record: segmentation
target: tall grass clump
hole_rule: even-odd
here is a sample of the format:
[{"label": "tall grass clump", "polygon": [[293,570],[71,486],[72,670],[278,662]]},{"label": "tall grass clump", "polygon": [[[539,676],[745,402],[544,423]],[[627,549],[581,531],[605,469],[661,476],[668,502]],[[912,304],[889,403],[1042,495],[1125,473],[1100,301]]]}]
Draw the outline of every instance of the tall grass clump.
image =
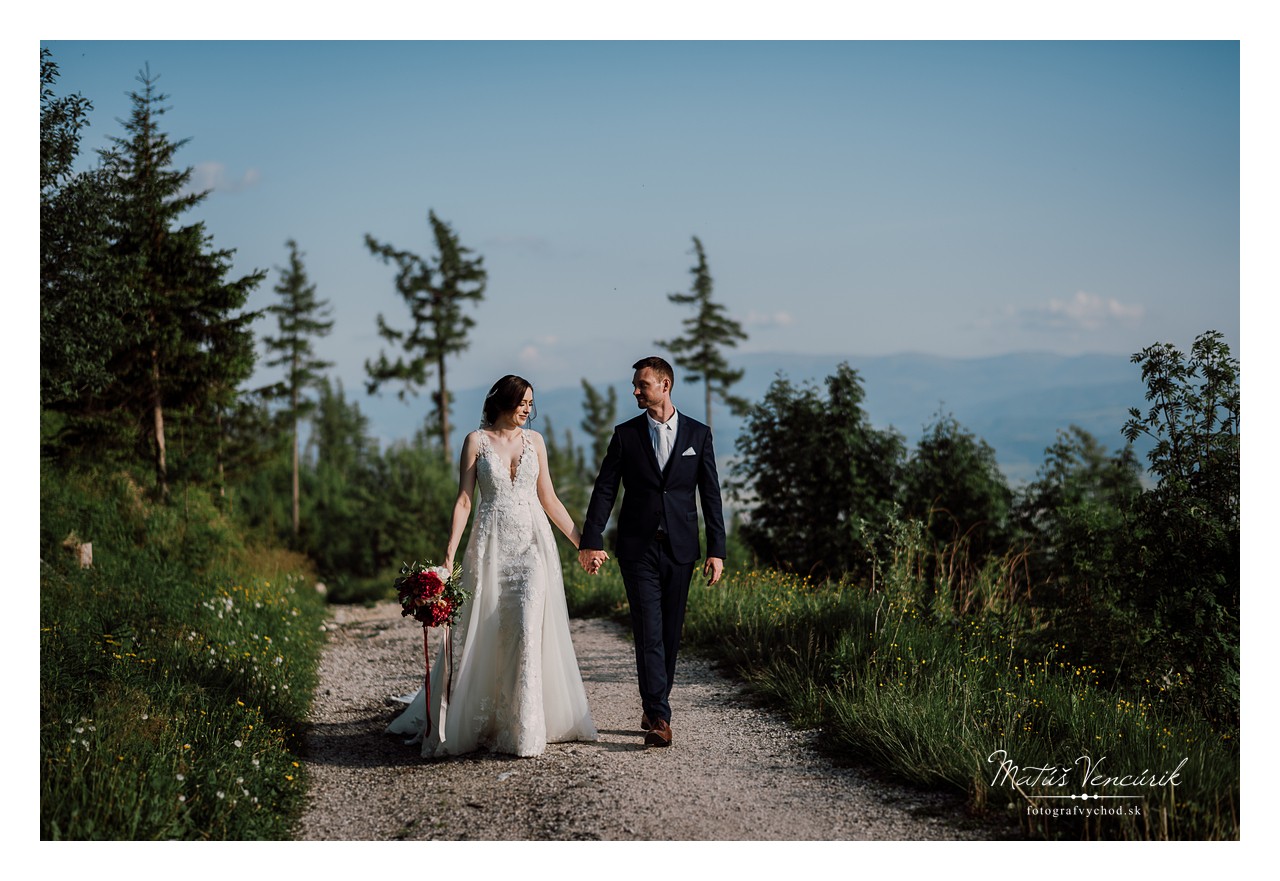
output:
[{"label": "tall grass clump", "polygon": [[[41,482],[40,740],[41,764],[41,833],[43,839],[283,839],[302,804],[304,782],[297,751],[316,676],[325,609],[301,556],[249,547],[203,489],[178,489],[168,504],[152,504],[126,473],[63,474],[45,465]],[[93,565],[82,570],[63,544],[92,541]]]},{"label": "tall grass clump", "polygon": [[[684,632],[684,643],[717,659],[745,679],[758,695],[799,725],[821,729],[823,744],[835,755],[881,768],[906,783],[965,792],[974,813],[1007,817],[1032,838],[1235,839],[1239,834],[1239,758],[1234,732],[1217,730],[1191,708],[1186,679],[1175,674],[1137,686],[1121,684],[1110,672],[1080,660],[1021,599],[1012,573],[1019,560],[996,561],[961,581],[949,578],[947,566],[923,563],[919,529],[901,523],[885,559],[878,562],[874,584],[817,580],[768,569],[732,569],[716,587],[692,586]],[[589,608],[625,611],[625,594],[617,574],[588,577],[574,574],[569,595],[590,596]]]}]

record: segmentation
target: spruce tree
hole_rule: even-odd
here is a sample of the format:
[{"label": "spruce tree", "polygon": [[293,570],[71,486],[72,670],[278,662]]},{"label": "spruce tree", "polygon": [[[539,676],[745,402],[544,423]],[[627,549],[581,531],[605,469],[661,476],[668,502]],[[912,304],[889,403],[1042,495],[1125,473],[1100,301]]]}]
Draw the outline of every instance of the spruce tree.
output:
[{"label": "spruce tree", "polygon": [[366,360],[367,388],[372,395],[384,382],[399,380],[405,384],[398,394],[402,401],[408,392],[417,395],[418,387],[426,384],[430,369],[434,368],[438,377],[438,390],[432,395],[445,458],[451,459],[449,415],[450,399],[446,378],[446,358],[468,348],[467,333],[475,321],[461,310],[466,300],[482,300],[487,278],[482,257],[468,257],[473,252],[459,244],[458,236],[430,210],[429,218],[438,252],[432,264],[415,254],[379,242],[366,233],[365,244],[373,254],[398,267],[396,289],[409,307],[414,327],[409,331],[399,331],[389,327],[381,314],[377,315],[378,334],[401,351],[393,363],[383,351],[375,364]]},{"label": "spruce tree", "polygon": [[133,335],[133,328],[123,320],[129,293],[114,281],[109,220],[115,195],[113,178],[98,169],[78,173],[72,168],[79,153],[82,130],[88,125],[92,103],[78,94],[58,96],[53,89],[60,73],[49,49],[41,49],[40,190],[40,366],[42,407],[67,414],[80,422],[76,430],[83,444],[85,422],[94,407],[94,398],[114,382],[110,367],[111,355]]},{"label": "spruce tree", "polygon": [[[168,468],[165,429],[166,412],[175,411],[212,423],[209,414],[224,411],[234,403],[237,386],[252,373],[254,356],[251,323],[259,313],[238,311],[265,274],[257,271],[232,282],[227,280],[232,250],[215,250],[202,222],[181,226],[178,218],[207,198],[208,193],[189,190],[192,169],[175,167],[174,156],[187,140],[173,141],[158,126],[168,96],[159,93],[148,67],[137,76],[143,90],[131,93],[132,114],[123,124],[127,136],[111,138],[113,147],[100,151],[104,168],[120,190],[112,215],[113,252],[121,282],[132,295],[126,322],[136,329],[137,341],[120,349],[113,365],[115,403],[142,427],[153,457],[157,491],[163,498],[168,492]],[[214,445],[206,435],[189,442]]]},{"label": "spruce tree", "polygon": [[292,439],[292,528],[295,539],[300,533],[299,422],[314,409],[316,403],[304,397],[306,389],[318,386],[322,370],[333,364],[315,357],[312,338],[328,335],[334,322],[324,320],[331,312],[328,302],[317,299],[315,285],[310,283],[296,242],[291,239],[286,244],[289,250],[289,266],[281,271],[280,281],[274,290],[281,295],[281,301],[266,310],[277,317],[280,336],[264,338],[264,346],[277,357],[265,363],[270,367],[285,367],[285,380],[276,387],[276,393],[289,401],[281,416],[286,420]]},{"label": "spruce tree", "polygon": [[597,468],[603,460],[617,420],[617,396],[615,387],[607,386],[607,395],[603,395],[584,378],[581,381],[584,392],[584,399],[583,403],[584,417],[580,425],[592,442],[591,454]]},{"label": "spruce tree", "polygon": [[729,393],[728,388],[741,379],[745,371],[730,369],[722,351],[726,347],[735,347],[740,340],[746,341],[747,335],[738,322],[728,317],[723,306],[711,299],[713,283],[707,264],[704,249],[698,237],[694,235],[693,240],[697,263],[690,270],[694,280],[691,293],[670,293],[667,299],[676,304],[693,306],[696,314],[684,320],[685,335],[666,342],[656,340],[655,344],[672,352],[676,364],[687,371],[686,381],[703,384],[707,426],[712,426],[712,401],[717,396],[736,414],[742,415],[748,406],[746,401]]}]

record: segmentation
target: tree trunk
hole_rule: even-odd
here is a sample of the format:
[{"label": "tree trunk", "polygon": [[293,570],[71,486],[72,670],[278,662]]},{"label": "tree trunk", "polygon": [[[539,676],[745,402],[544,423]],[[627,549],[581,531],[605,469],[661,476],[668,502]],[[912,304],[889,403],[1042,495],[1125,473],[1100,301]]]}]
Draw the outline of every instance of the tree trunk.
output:
[{"label": "tree trunk", "polygon": [[438,403],[440,414],[440,422],[443,454],[446,462],[452,461],[450,438],[448,395],[446,383],[445,361],[443,354],[438,360],[438,366],[440,382],[440,390]]},{"label": "tree trunk", "polygon": [[297,414],[298,410],[299,390],[297,376],[297,356],[295,352],[294,359],[294,370],[291,380],[291,411],[293,415],[292,460],[292,521],[293,535],[296,540],[300,533],[300,497],[299,474],[299,435]]},{"label": "tree trunk", "polygon": [[157,488],[161,498],[167,499],[168,495],[166,455],[166,446],[164,430],[164,419],[160,391],[160,377],[158,361],[158,353],[153,351],[152,388],[152,402],[155,461]]},{"label": "tree trunk", "polygon": [[296,539],[300,533],[300,496],[299,473],[299,446],[297,422],[295,418],[293,438],[292,465],[292,511],[293,534]]},{"label": "tree trunk", "polygon": [[217,449],[216,455],[219,491],[219,496],[222,500],[226,498],[225,466],[224,457],[222,407],[219,405],[216,411]]},{"label": "tree trunk", "polygon": [[709,430],[712,425],[712,392],[710,378],[708,377],[704,383],[705,392],[706,422]]}]

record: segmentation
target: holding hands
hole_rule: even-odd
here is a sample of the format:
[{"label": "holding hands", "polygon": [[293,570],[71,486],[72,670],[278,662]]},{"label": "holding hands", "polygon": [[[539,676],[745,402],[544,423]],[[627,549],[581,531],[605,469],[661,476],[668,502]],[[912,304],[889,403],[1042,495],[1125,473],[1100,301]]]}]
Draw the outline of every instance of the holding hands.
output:
[{"label": "holding hands", "polygon": [[602,550],[579,549],[579,561],[583,569],[589,574],[596,575],[604,562],[608,560],[608,554]]}]

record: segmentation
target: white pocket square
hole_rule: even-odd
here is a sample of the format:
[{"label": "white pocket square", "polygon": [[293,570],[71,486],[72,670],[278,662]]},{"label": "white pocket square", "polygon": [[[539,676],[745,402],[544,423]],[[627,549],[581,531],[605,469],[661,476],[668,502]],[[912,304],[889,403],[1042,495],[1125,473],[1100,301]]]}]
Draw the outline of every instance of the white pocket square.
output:
[{"label": "white pocket square", "polygon": [[680,455],[685,456],[692,456],[696,455],[695,450],[691,446]]}]

